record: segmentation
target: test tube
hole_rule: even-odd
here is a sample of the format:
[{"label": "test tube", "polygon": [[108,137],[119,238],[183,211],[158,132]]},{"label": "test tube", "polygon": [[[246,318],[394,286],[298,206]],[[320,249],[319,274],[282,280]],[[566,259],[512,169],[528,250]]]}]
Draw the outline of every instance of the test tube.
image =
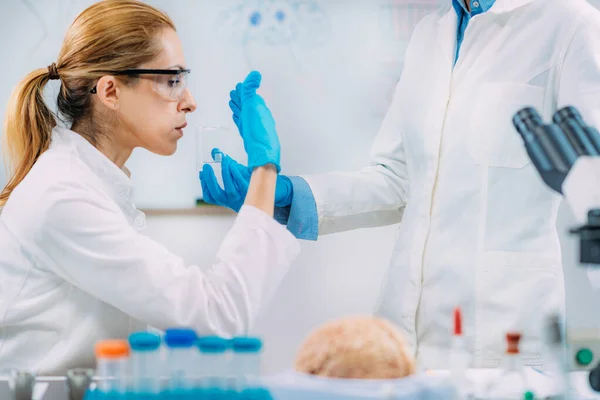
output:
[{"label": "test tube", "polygon": [[98,388],[100,392],[111,393],[124,394],[126,390],[126,383],[128,368],[128,361],[130,350],[127,340],[104,340],[96,343],[95,352],[97,365],[96,370],[96,374],[99,379]]},{"label": "test tube", "polygon": [[160,394],[161,384],[162,363],[160,350],[161,338],[157,333],[143,331],[134,333],[129,336],[129,343],[131,350],[131,355],[130,359],[131,365],[131,389],[134,394]]},{"label": "test tube", "polygon": [[200,354],[200,361],[201,388],[206,397],[223,397],[227,390],[227,377],[229,373],[229,369],[227,355],[227,351],[229,347],[229,343],[226,339],[215,336],[200,337],[197,343]]},{"label": "test tube", "polygon": [[197,361],[197,352],[195,348],[195,344],[197,340],[197,336],[194,330],[182,328],[172,328],[165,331],[164,341],[167,347],[167,369],[169,380],[169,388],[171,392],[177,392],[191,390],[193,386]]},{"label": "test tube", "polygon": [[232,345],[233,354],[232,365],[234,366],[238,390],[242,398],[263,398],[266,397],[257,392],[261,391],[259,381],[261,365],[261,358],[262,342],[259,338],[251,337],[237,337],[232,339]]}]

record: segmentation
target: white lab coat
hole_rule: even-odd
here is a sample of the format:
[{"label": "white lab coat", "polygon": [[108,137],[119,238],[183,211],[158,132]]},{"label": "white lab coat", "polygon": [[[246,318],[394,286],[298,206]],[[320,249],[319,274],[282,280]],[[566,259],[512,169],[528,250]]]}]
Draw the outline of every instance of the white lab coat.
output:
[{"label": "white lab coat", "polygon": [[451,344],[452,308],[463,306],[465,334],[477,368],[497,366],[505,348],[504,333],[510,329],[524,332],[522,351],[528,365],[546,364],[540,341],[541,319],[545,311],[564,309],[564,286],[556,221],[560,198],[541,181],[511,121],[514,113],[524,106],[535,106],[547,121],[558,108],[570,104],[579,108],[589,124],[600,125],[600,13],[582,0],[498,0],[489,12],[474,17],[469,23],[456,67],[452,67],[455,52],[457,17],[451,5],[423,19],[416,28],[406,52],[403,74],[372,150],[370,166],[358,172],[304,176],[313,191],[319,216],[319,234],[401,222],[377,313],[396,322],[404,329],[421,367],[447,368],[447,350]]},{"label": "white lab coat", "polygon": [[62,373],[68,368],[94,366],[94,345],[97,340],[109,338],[126,338],[130,332],[150,326],[163,330],[175,326],[193,327],[201,334],[235,335],[247,332],[256,316],[271,296],[299,252],[299,243],[286,229],[269,216],[252,207],[244,206],[218,252],[216,261],[210,271],[204,272],[197,266],[189,265],[158,243],[138,232],[144,225],[144,215],[131,201],[132,183],[124,172],[78,134],[66,129],[54,128],[51,148],[41,156],[31,171],[11,195],[0,217],[0,370],[13,367],[37,371],[45,374]]}]

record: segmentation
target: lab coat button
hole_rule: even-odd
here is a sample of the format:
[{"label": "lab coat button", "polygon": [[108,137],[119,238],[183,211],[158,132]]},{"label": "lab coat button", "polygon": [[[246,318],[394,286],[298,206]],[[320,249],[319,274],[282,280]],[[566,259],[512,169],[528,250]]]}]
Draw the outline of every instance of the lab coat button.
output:
[{"label": "lab coat button", "polygon": [[479,2],[475,1],[474,3],[473,1],[473,7],[479,7]]},{"label": "lab coat button", "polygon": [[126,186],[122,186],[120,185],[118,190],[120,195],[124,197],[128,197],[129,196],[131,192],[131,188],[130,188]]},{"label": "lab coat button", "polygon": [[145,226],[145,218],[144,214],[138,214],[134,219],[134,226],[138,228],[141,228]]}]

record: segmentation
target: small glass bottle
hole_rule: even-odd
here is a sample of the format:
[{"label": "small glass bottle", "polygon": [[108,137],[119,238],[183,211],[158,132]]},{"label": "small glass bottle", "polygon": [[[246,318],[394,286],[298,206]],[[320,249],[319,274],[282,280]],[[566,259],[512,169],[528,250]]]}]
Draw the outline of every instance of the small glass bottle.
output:
[{"label": "small glass bottle", "polygon": [[529,390],[524,369],[520,355],[519,344],[521,337],[521,333],[506,333],[507,348],[500,373],[491,381],[486,390],[486,399],[491,400],[521,400]]},{"label": "small glass bottle", "polygon": [[453,328],[452,344],[450,356],[450,380],[455,387],[458,399],[466,399],[473,395],[474,388],[472,383],[468,377],[468,370],[471,358],[467,347],[466,340],[463,334],[463,320],[461,308],[455,308],[453,316],[453,320],[454,324]]}]

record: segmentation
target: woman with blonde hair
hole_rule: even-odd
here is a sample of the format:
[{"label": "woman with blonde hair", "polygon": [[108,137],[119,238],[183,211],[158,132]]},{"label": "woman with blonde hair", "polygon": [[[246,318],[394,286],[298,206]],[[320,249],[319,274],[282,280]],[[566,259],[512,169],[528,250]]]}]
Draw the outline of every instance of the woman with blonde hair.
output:
[{"label": "woman with blonde hair", "polygon": [[[295,237],[273,219],[275,181],[279,170],[279,144],[271,114],[256,91],[260,84],[260,74],[250,73],[244,99],[248,110],[244,115],[244,145],[252,164],[252,178],[243,208],[219,250],[214,266],[205,273],[138,232],[144,226],[144,216],[132,203],[130,178],[124,165],[134,148],[140,147],[161,155],[173,155],[186,125],[186,115],[197,107],[187,85],[188,70],[175,26],[166,14],[139,1],[105,0],[88,7],[75,20],[68,31],[56,63],[30,73],[15,90],[9,104],[3,131],[11,168],[10,180],[0,195],[0,345],[0,369],[17,368],[48,374],[93,364],[94,342],[107,338],[126,338],[130,332],[152,326],[162,330],[172,326],[189,326],[204,334],[232,335],[245,333],[281,280],[300,249]],[[54,78],[62,83],[57,100],[59,112],[70,128],[57,127],[57,120],[43,100],[44,85]]]}]

